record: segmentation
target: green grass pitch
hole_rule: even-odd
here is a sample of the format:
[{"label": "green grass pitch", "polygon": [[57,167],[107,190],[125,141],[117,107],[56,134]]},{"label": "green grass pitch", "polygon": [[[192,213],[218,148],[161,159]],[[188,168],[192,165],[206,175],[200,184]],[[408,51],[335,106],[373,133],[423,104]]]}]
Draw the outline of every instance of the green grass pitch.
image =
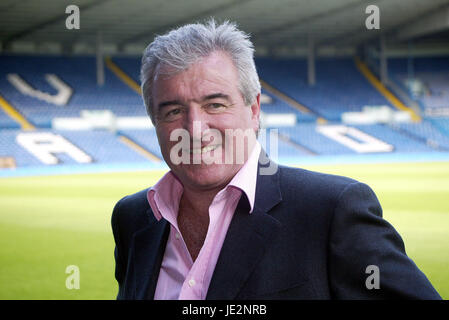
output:
[{"label": "green grass pitch", "polygon": [[[164,172],[158,171],[15,178],[0,178],[0,299],[115,299],[118,288],[114,278],[113,239],[110,224],[110,217],[114,204],[123,196],[153,185]],[[383,207],[385,217],[398,231],[404,239],[407,253],[428,277],[444,299],[449,299],[449,163],[402,163],[398,164],[378,164],[307,166],[308,169],[352,177],[368,184],[374,189]],[[80,289],[66,289],[66,268],[69,264],[78,266],[80,273]]]}]

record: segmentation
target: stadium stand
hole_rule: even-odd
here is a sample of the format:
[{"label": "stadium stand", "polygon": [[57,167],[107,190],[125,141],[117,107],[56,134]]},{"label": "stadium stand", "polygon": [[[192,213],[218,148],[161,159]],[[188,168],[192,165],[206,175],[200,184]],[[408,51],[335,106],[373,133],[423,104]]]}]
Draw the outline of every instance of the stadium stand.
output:
[{"label": "stadium stand", "polygon": [[[302,112],[302,111],[295,108],[284,101],[280,98],[271,93],[266,89],[262,88],[262,93],[270,98],[271,103],[262,104],[262,111],[266,113],[276,113],[287,114],[292,113],[297,116],[298,121],[315,121],[317,116],[313,115],[315,114]],[[137,83],[139,83],[139,72],[140,60],[136,58],[126,57],[118,57],[113,59],[113,62],[118,66]]]},{"label": "stadium stand", "polygon": [[433,117],[435,118],[428,118],[428,121],[432,123],[434,127],[447,136],[449,136],[449,118],[443,118],[445,117],[437,118]]},{"label": "stadium stand", "polygon": [[275,59],[257,58],[258,70],[262,79],[275,86],[281,91],[310,109],[317,115],[331,121],[340,121],[342,113],[348,111],[361,111],[364,105],[390,105],[386,99],[376,91],[362,75],[358,71],[352,58],[323,58],[316,61],[317,80],[315,86],[309,86],[306,79],[307,71],[307,63],[305,59]]},{"label": "stadium stand", "polygon": [[[0,94],[27,119],[36,126],[42,128],[50,128],[52,119],[56,117],[79,117],[82,110],[112,110],[117,116],[131,115],[144,116],[146,111],[142,107],[141,98],[132,91],[109,70],[105,68],[105,85],[100,87],[96,85],[95,62],[95,57],[66,57],[44,56],[2,56],[0,60]],[[7,78],[12,74],[16,74],[32,87],[50,95],[54,95],[58,92],[44,77],[48,74],[54,74],[73,90],[74,94],[65,105],[57,105],[20,92]]]},{"label": "stadium stand", "polygon": [[2,109],[0,109],[0,128],[16,129],[20,128],[20,125],[15,121]]},{"label": "stadium stand", "polygon": [[314,154],[320,154],[324,155],[335,154],[354,154],[354,151],[338,143],[319,133],[315,129],[317,124],[303,124],[294,127],[286,128],[280,128],[279,133],[284,136],[289,138],[292,142],[304,148],[310,152]]},{"label": "stadium stand", "polygon": [[398,132],[392,129],[386,125],[376,124],[378,125],[362,125],[354,126],[358,129],[381,140],[394,146],[394,152],[408,152],[412,153],[421,152],[431,152],[435,150],[430,146],[426,145],[425,141],[416,140],[404,133]]},{"label": "stadium stand", "polygon": [[[127,83],[110,66],[105,68],[106,75],[104,86],[97,86],[95,74],[95,59],[90,57],[30,56],[0,56],[0,94],[21,114],[38,128],[33,131],[22,131],[18,123],[0,108],[0,157],[13,157],[18,167],[36,166],[43,165],[43,161],[20,141],[29,135],[39,137],[31,143],[48,146],[47,154],[57,157],[57,164],[72,164],[81,163],[68,151],[72,146],[87,157],[86,163],[129,163],[158,162],[162,159],[155,131],[150,125],[141,127],[110,128],[106,127],[101,130],[62,130],[52,127],[52,120],[59,118],[80,119],[83,110],[110,110],[118,120],[124,117],[147,117],[142,101],[137,91],[140,59],[133,57],[114,57],[111,61],[133,84]],[[362,152],[370,153],[375,151],[363,151],[341,142],[341,138],[351,140],[353,145],[364,145],[367,141],[358,141],[357,136],[338,132],[325,135],[321,129],[340,125],[343,112],[362,110],[366,106],[391,106],[387,100],[364,78],[356,67],[352,58],[317,59],[317,84],[311,87],[305,81],[306,65],[305,59],[279,59],[257,58],[257,67],[264,84],[262,112],[267,115],[293,115],[297,118],[292,125],[267,127],[268,130],[276,128],[277,150],[273,149],[268,136],[259,139],[270,155],[275,156],[280,160],[318,156],[353,155]],[[449,151],[449,118],[427,117],[418,123],[393,123],[361,125],[344,124],[354,132],[373,137],[391,148],[380,152],[392,154]],[[438,72],[448,60],[442,59],[436,62],[431,59],[423,59],[416,68],[416,72]],[[406,59],[399,59],[392,62],[392,69],[400,79]],[[320,117],[329,121],[324,124],[318,122]],[[65,90],[64,84],[68,89],[58,97],[58,92]],[[437,85],[432,85],[432,92],[436,92]],[[45,133],[40,141],[39,133]]]},{"label": "stadium stand", "polygon": [[[17,166],[33,166],[45,164],[41,160],[31,153],[29,148],[24,148],[18,141],[19,134],[26,135],[35,135],[39,133],[48,133],[61,136],[70,144],[78,148],[91,157],[91,160],[87,163],[112,163],[135,162],[146,162],[148,160],[119,141],[116,135],[106,131],[70,131],[48,130],[41,129],[31,132],[26,132],[15,130],[0,130],[0,157],[13,156],[16,160]],[[58,148],[62,151],[58,152],[50,150],[49,152],[59,159],[59,164],[74,164],[81,163],[63,151],[68,148]],[[42,144],[43,140],[38,140],[35,144]]]},{"label": "stadium stand", "polygon": [[[449,58],[444,57],[423,58],[419,57],[412,60],[404,58],[393,58],[389,60],[389,78],[410,93],[411,97],[418,101],[425,114],[433,115],[432,109],[445,108],[449,110]],[[410,67],[410,63],[413,63],[413,67]]]},{"label": "stadium stand", "polygon": [[31,154],[28,150],[24,148],[16,142],[16,136],[22,131],[16,130],[8,130],[2,129],[0,132],[0,157],[14,157],[17,167],[30,166],[38,166],[43,164],[40,160]]},{"label": "stadium stand", "polygon": [[122,130],[118,133],[130,139],[147,150],[160,159],[162,159],[162,154],[161,154],[155,130],[151,129],[152,130]]},{"label": "stadium stand", "polygon": [[402,123],[393,125],[393,128],[399,131],[403,132],[408,135],[413,139],[420,141],[433,148],[437,150],[449,151],[449,136],[445,134],[434,126],[430,120],[424,120],[420,123]]},{"label": "stadium stand", "polygon": [[112,60],[118,67],[130,77],[137,83],[140,83],[140,59],[135,57],[114,57]]},{"label": "stadium stand", "polygon": [[305,122],[316,121],[317,117],[314,114],[302,112],[302,111],[295,108],[288,104],[280,98],[276,96],[268,91],[262,87],[262,93],[270,98],[270,103],[262,103],[262,111],[268,114],[278,114],[276,113],[285,114],[295,114],[298,122]]}]

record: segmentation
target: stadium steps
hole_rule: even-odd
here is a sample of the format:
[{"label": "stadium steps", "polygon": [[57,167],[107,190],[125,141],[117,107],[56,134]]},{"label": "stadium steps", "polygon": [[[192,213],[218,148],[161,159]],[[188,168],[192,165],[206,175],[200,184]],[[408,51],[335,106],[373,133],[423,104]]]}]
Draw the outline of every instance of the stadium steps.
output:
[{"label": "stadium steps", "polygon": [[423,121],[419,123],[403,124],[393,124],[389,126],[389,127],[398,132],[399,132],[413,140],[423,143],[437,151],[449,151],[449,138],[446,136],[436,127],[429,121]]},{"label": "stadium steps", "polygon": [[359,112],[367,105],[389,105],[389,103],[363,76],[357,69],[352,58],[321,58],[316,60],[317,80],[315,85],[309,85],[307,78],[307,63],[306,59],[300,58],[278,58],[274,59],[266,58],[258,58],[256,61],[260,77],[293,99],[300,102],[314,112],[329,122],[339,122],[343,113],[348,111]]},{"label": "stadium steps", "polygon": [[262,79],[260,79],[260,82],[263,89],[264,89],[273,95],[282,100],[290,106],[305,114],[312,114],[317,117],[317,122],[321,124],[323,124],[327,123],[327,120],[325,119],[317,113],[312,111],[308,108],[306,107],[302,104],[285,94]]},{"label": "stadium steps", "polygon": [[118,137],[119,140],[130,148],[132,149],[146,158],[153,162],[159,162],[163,161],[160,158],[149,151],[130,138],[122,134],[119,134]]},{"label": "stadium steps", "polygon": [[106,57],[105,60],[106,66],[121,80],[129,87],[140,95],[141,95],[141,89],[138,83],[123,71],[118,65],[114,63],[110,57]]},{"label": "stadium steps", "polygon": [[449,119],[447,118],[428,118],[428,121],[443,134],[449,137]]},{"label": "stadium steps", "polygon": [[[438,114],[449,105],[449,58],[446,56],[435,56],[433,57],[414,57],[412,61],[408,58],[390,58],[388,62],[389,78],[394,80],[404,87],[406,91],[410,91],[410,94],[426,115],[427,116],[447,116],[447,113],[443,114]],[[423,86],[421,91],[408,87],[407,82],[412,78],[415,80],[419,80]]]},{"label": "stadium steps", "polygon": [[282,134],[278,134],[279,140],[283,141],[284,142],[290,146],[298,150],[302,153],[309,155],[312,155],[315,156],[319,154],[309,148],[301,144],[296,141],[292,140],[289,136]]},{"label": "stadium steps", "polygon": [[7,101],[0,95],[0,106],[4,113],[20,125],[20,127],[24,130],[34,130],[35,128],[22,114]]},{"label": "stadium steps", "polygon": [[415,111],[408,107],[403,104],[396,96],[383,85],[371,71],[366,64],[361,61],[357,56],[354,60],[357,68],[360,72],[375,88],[378,92],[382,95],[395,107],[400,110],[408,112],[410,115],[412,120],[416,122],[422,119],[417,115]]}]

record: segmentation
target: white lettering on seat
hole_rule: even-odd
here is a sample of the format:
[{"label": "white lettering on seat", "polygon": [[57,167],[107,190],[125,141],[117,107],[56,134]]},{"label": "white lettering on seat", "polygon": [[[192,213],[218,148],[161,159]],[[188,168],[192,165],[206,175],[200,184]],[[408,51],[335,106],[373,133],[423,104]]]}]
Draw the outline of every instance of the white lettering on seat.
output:
[{"label": "white lettering on seat", "polygon": [[374,137],[355,128],[341,125],[330,125],[328,126],[318,126],[316,130],[320,133],[337,142],[359,153],[389,152],[393,151],[394,147],[391,145]]},{"label": "white lettering on seat", "polygon": [[42,162],[45,164],[50,165],[58,164],[61,161],[53,154],[65,153],[79,163],[88,163],[92,162],[92,158],[84,152],[61,136],[53,133],[39,132],[41,133],[19,133],[16,138],[17,143],[18,143]]},{"label": "white lettering on seat", "polygon": [[7,77],[8,81],[19,91],[23,94],[36,98],[55,105],[62,106],[67,104],[73,92],[72,88],[65,83],[58,77],[54,74],[46,74],[45,78],[50,84],[53,87],[57,90],[57,95],[51,95],[34,88],[30,85],[17,74],[8,74]]}]

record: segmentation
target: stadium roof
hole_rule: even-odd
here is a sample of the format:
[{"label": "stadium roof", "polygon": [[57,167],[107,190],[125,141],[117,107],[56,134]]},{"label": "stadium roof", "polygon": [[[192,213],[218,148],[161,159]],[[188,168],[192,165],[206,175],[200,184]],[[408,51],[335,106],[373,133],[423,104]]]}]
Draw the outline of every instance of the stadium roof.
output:
[{"label": "stadium roof", "polygon": [[[185,23],[204,20],[212,16],[221,21],[227,19],[237,22],[242,29],[251,34],[256,47],[262,51],[270,51],[283,47],[289,48],[306,47],[310,35],[316,45],[340,47],[354,47],[368,41],[378,38],[380,33],[386,35],[387,41],[404,42],[415,38],[442,43],[448,43],[449,17],[449,0],[279,0],[111,0],[1,0],[0,5],[0,40],[3,49],[9,50],[21,43],[31,43],[36,46],[51,48],[51,44],[56,44],[65,50],[73,52],[74,48],[93,48],[100,30],[104,47],[113,46],[120,52],[125,52],[131,48],[141,50],[158,34]],[[67,16],[65,8],[73,3],[80,8],[80,30],[68,30],[65,24]],[[365,21],[369,15],[364,11],[368,5],[376,5],[380,10],[380,30],[368,30],[365,25]]]}]

